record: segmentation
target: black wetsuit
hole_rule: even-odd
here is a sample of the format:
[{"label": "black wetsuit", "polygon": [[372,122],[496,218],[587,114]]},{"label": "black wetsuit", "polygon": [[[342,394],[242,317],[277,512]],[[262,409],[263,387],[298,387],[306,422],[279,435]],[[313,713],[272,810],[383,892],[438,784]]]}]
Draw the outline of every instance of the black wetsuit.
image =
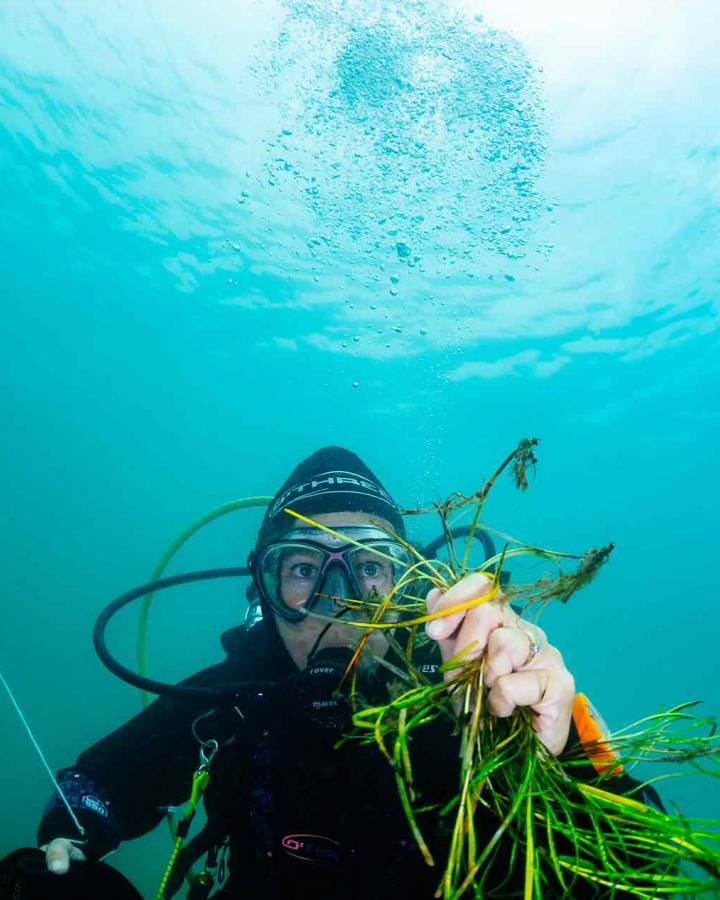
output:
[{"label": "black wetsuit", "polygon": [[[59,772],[59,779],[89,836],[86,851],[91,858],[101,857],[123,841],[145,834],[161,821],[165,808],[183,803],[189,795],[192,776],[198,765],[198,744],[192,728],[204,739],[215,738],[223,745],[213,760],[205,802],[209,825],[208,842],[229,837],[228,878],[222,898],[310,898],[322,900],[432,898],[439,882],[447,836],[435,826],[436,812],[419,819],[438,864],[432,869],[424,863],[399,802],[392,769],[375,747],[349,742],[334,750],[338,732],[314,721],[307,704],[293,694],[291,678],[298,672],[276,634],[261,621],[250,629],[236,628],[222,636],[227,660],[192,677],[187,683],[205,686],[266,679],[289,685],[263,703],[237,711],[229,706],[211,713],[204,701],[159,698],[143,712],[80,755],[75,766]],[[423,803],[442,803],[457,792],[457,744],[445,724],[426,729],[413,744],[414,778]],[[39,828],[40,844],[59,836],[73,837],[73,827],[57,796],[51,800]],[[497,896],[510,896],[520,887],[520,871]],[[504,881],[508,870],[501,855],[498,859],[498,881]],[[618,790],[628,790],[631,779],[616,779]]]}]

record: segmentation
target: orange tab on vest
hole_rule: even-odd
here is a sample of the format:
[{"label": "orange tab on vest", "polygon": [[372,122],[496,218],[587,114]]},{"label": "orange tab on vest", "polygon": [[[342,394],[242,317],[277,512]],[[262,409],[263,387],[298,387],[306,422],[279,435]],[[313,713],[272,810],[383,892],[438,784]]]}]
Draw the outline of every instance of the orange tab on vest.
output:
[{"label": "orange tab on vest", "polygon": [[573,704],[573,720],[581,742],[590,761],[597,772],[602,775],[620,775],[623,771],[622,765],[617,763],[617,758],[606,742],[606,736],[597,720],[598,716],[593,709],[586,695],[580,693],[575,696]]}]

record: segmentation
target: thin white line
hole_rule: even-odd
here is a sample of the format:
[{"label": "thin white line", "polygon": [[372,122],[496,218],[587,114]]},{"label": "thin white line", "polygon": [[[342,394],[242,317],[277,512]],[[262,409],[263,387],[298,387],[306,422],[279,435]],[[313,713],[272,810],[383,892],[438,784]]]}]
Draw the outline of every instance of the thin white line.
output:
[{"label": "thin white line", "polygon": [[85,836],[85,831],[76,816],[66,797],[55,778],[38,743],[35,738],[26,719],[25,718],[9,685],[0,671],[0,678],[20,719],[54,786],[64,803],[73,822],[81,835]]}]

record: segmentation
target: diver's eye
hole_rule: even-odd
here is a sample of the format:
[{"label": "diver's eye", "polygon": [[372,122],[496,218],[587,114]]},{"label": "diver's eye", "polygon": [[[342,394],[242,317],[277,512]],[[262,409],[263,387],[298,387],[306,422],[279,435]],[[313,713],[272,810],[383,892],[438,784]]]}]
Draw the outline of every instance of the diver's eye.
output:
[{"label": "diver's eye", "polygon": [[301,579],[310,579],[315,577],[317,570],[316,566],[309,563],[297,563],[291,567],[290,572],[291,576]]},{"label": "diver's eye", "polygon": [[384,567],[381,563],[372,561],[365,561],[359,567],[359,571],[358,573],[361,578],[373,579],[377,579],[385,575]]}]

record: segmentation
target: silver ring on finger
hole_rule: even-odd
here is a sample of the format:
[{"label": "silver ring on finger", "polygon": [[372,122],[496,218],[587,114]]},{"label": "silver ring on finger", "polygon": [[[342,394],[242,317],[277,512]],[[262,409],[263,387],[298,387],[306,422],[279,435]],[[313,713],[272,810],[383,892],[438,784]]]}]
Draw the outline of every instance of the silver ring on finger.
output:
[{"label": "silver ring on finger", "polygon": [[528,655],[522,665],[524,667],[528,666],[533,661],[542,648],[533,635],[528,631],[524,631],[529,641]]}]

